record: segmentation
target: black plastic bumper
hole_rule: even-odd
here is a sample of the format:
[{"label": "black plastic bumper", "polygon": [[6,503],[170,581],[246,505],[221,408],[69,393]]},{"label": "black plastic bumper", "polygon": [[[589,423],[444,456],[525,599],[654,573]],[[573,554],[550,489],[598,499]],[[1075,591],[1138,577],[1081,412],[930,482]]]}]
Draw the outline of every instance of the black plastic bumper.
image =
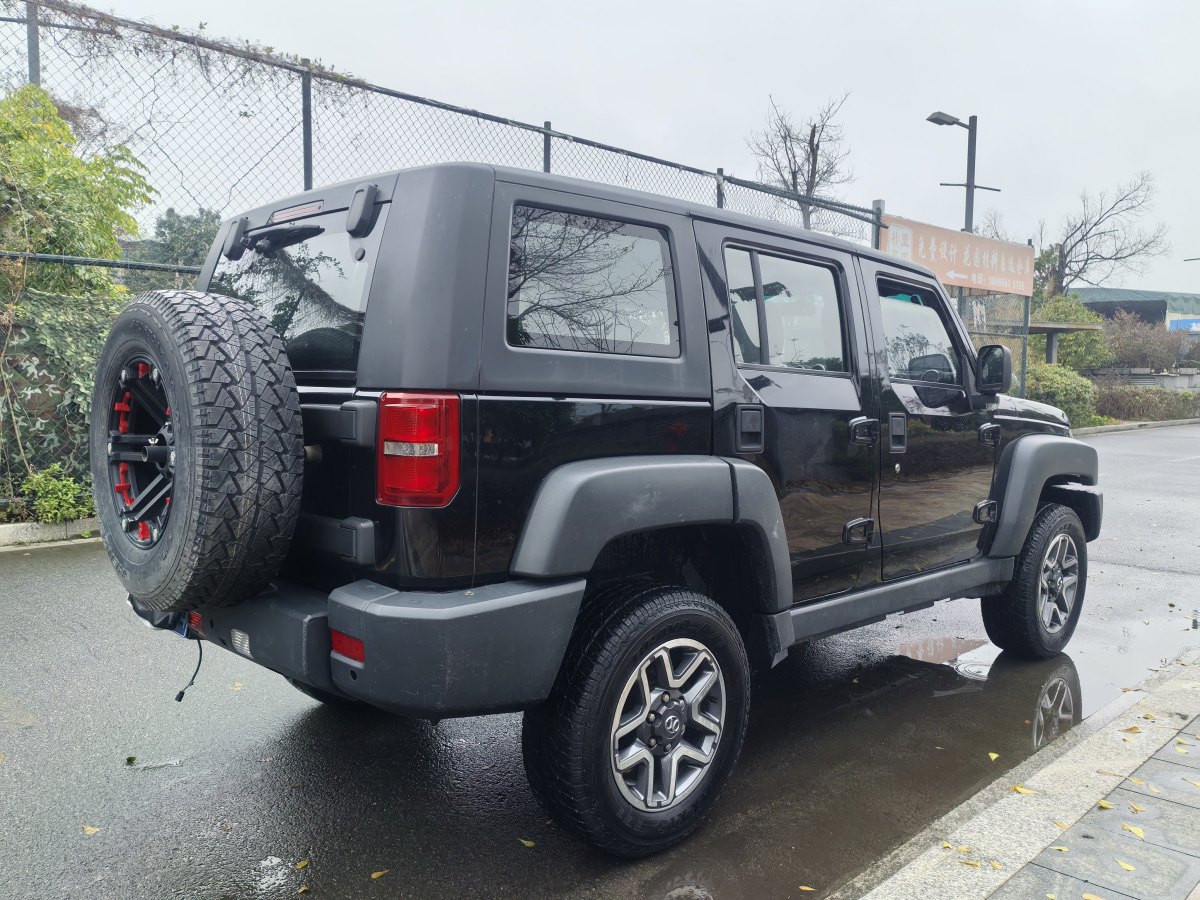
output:
[{"label": "black plastic bumper", "polygon": [[[543,701],[553,685],[573,629],[584,588],[583,579],[513,581],[466,590],[439,593],[398,591],[364,579],[326,594],[282,580],[267,591],[231,608],[203,610],[203,637],[287,677],[394,712],[436,718],[518,709]],[[330,627],[364,642],[364,657],[361,663],[331,652]],[[160,616],[151,624],[168,629],[176,623]],[[139,616],[150,621],[154,615],[134,607]]]}]

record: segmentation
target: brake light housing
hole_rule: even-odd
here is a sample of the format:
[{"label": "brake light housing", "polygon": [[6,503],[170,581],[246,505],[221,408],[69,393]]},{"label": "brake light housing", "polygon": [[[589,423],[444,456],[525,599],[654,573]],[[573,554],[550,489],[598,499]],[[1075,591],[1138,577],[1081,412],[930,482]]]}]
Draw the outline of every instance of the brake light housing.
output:
[{"label": "brake light housing", "polygon": [[460,397],[456,394],[413,392],[386,392],[380,398],[377,443],[377,503],[390,506],[432,508],[447,506],[458,491],[460,479]]},{"label": "brake light housing", "polygon": [[353,661],[361,663],[365,662],[365,648],[362,640],[330,628],[331,646],[332,652]]}]

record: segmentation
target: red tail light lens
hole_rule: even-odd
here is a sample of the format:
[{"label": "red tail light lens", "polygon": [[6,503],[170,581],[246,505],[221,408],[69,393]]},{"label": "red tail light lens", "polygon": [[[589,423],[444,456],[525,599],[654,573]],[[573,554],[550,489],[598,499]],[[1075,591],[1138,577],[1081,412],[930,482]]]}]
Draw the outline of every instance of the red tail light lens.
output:
[{"label": "red tail light lens", "polygon": [[365,662],[365,650],[363,641],[332,629],[330,633],[333,652],[357,662]]},{"label": "red tail light lens", "polygon": [[447,505],[457,492],[459,485],[460,401],[458,395],[444,394],[387,392],[380,399],[377,450],[377,501],[381,504],[410,507],[441,507]]}]

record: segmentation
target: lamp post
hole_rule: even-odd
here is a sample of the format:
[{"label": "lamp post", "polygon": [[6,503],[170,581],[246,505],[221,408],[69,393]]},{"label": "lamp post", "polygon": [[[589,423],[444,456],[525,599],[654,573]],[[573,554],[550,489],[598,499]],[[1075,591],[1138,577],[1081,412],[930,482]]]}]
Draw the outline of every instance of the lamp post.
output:
[{"label": "lamp post", "polygon": [[[975,181],[975,171],[977,132],[977,116],[971,115],[965,123],[957,117],[941,111],[936,111],[928,116],[926,120],[937,125],[955,125],[968,129],[968,139],[966,181],[962,183],[939,183],[943,186],[960,186],[965,188],[966,198],[964,232],[973,233],[974,194],[977,189],[1000,192],[999,188],[977,185]],[[959,315],[965,315],[963,291],[961,287],[958,292]]]}]

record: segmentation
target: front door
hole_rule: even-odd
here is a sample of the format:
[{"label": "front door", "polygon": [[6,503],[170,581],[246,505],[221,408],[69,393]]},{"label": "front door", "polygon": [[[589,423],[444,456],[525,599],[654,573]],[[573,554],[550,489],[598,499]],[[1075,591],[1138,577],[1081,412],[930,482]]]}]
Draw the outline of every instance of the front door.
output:
[{"label": "front door", "polygon": [[766,470],[776,489],[785,525],[792,567],[794,601],[801,602],[851,589],[857,580],[873,537],[872,502],[877,463],[877,428],[872,427],[874,396],[859,374],[867,369],[865,322],[861,315],[852,256],[841,251],[710,223],[696,222],[708,311],[716,420],[715,444],[718,455],[739,455]]},{"label": "front door", "polygon": [[988,411],[972,397],[973,379],[967,374],[975,355],[959,322],[951,315],[947,300],[936,283],[864,260],[863,265],[877,359],[881,367],[879,528],[882,536],[882,579],[894,579],[974,559],[980,554],[979,542],[983,526],[976,519],[976,506],[989,500],[996,454],[995,433]]}]

